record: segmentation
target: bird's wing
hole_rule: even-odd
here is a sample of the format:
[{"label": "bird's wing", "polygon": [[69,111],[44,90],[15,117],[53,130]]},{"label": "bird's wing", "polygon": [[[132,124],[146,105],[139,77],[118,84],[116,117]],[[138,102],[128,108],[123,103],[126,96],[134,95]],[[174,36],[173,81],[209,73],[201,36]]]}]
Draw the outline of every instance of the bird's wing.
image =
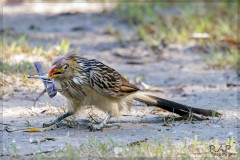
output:
[{"label": "bird's wing", "polygon": [[112,97],[121,97],[136,91],[139,90],[137,87],[131,84],[115,70],[107,66],[100,62],[97,62],[97,65],[94,65],[97,67],[92,67],[90,73],[90,84],[95,90],[101,94]]}]

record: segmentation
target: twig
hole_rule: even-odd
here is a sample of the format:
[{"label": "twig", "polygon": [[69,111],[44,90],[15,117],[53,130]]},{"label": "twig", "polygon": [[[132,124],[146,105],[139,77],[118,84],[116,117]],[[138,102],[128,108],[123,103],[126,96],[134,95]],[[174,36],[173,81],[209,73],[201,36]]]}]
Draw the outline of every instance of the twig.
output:
[{"label": "twig", "polygon": [[57,140],[56,139],[52,137],[48,137],[46,138],[45,138],[39,141],[36,140],[31,142],[32,143],[39,143],[37,144],[47,141],[51,141],[49,140],[53,141]]},{"label": "twig", "polygon": [[4,129],[9,133],[17,131],[21,131],[25,129],[19,129],[13,130],[9,130],[8,126],[5,126]]},{"label": "twig", "polygon": [[1,125],[6,125],[10,126],[12,125],[0,122]]},{"label": "twig", "polygon": [[240,86],[240,84],[231,83],[227,83],[226,86],[229,87],[235,87]]},{"label": "twig", "polygon": [[40,97],[46,93],[46,89],[44,89],[39,95],[38,97],[34,99],[34,103],[33,105],[35,108],[36,103],[39,99]]},{"label": "twig", "polygon": [[90,112],[92,112],[92,109],[88,114],[91,120],[93,120],[96,124],[100,124],[91,116],[93,115],[90,115]]},{"label": "twig", "polygon": [[183,124],[181,123],[185,121],[183,120],[177,125],[180,126],[180,124]]}]

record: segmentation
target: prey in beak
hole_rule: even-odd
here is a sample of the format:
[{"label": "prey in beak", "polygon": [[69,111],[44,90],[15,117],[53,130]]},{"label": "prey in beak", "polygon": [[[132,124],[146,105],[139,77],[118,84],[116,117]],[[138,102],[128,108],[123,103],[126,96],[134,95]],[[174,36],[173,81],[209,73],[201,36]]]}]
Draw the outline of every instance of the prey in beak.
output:
[{"label": "prey in beak", "polygon": [[61,71],[58,69],[56,69],[56,65],[52,66],[52,67],[49,72],[47,78],[51,78],[52,79],[58,77],[59,74],[61,74]]}]

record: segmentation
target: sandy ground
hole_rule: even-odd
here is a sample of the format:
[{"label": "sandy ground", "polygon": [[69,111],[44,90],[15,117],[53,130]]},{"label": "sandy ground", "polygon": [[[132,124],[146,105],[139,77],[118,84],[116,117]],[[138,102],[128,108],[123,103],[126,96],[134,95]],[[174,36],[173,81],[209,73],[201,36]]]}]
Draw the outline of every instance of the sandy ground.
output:
[{"label": "sandy ground", "polygon": [[[203,54],[196,50],[190,45],[183,46],[175,45],[171,45],[163,49],[161,53],[149,53],[146,47],[143,43],[132,40],[128,42],[126,47],[122,47],[117,41],[115,36],[106,33],[106,29],[110,26],[115,29],[121,30],[123,37],[127,39],[136,33],[126,24],[121,21],[116,15],[109,13],[100,14],[103,9],[96,4],[90,5],[89,9],[83,7],[79,9],[75,8],[70,10],[71,6],[66,6],[64,10],[58,9],[51,4],[28,4],[19,6],[9,5],[4,7],[3,28],[12,28],[19,33],[27,33],[29,41],[31,45],[43,44],[47,46],[55,44],[64,38],[71,42],[71,48],[79,48],[79,54],[86,57],[97,59],[114,68],[124,75],[127,75],[129,80],[135,80],[138,76],[143,75],[142,81],[149,85],[159,87],[165,92],[157,92],[151,93],[161,97],[192,106],[209,109],[216,109],[223,114],[221,120],[216,119],[211,123],[208,121],[192,122],[187,124],[178,122],[165,126],[162,114],[167,113],[153,113],[153,107],[146,108],[135,103],[131,112],[123,112],[120,118],[122,123],[120,130],[116,127],[105,129],[101,132],[91,132],[86,128],[89,118],[89,113],[91,106],[79,112],[74,120],[78,123],[73,124],[73,128],[64,125],[57,129],[39,133],[15,132],[9,133],[2,129],[5,125],[12,129],[23,129],[30,125],[37,128],[41,128],[43,122],[48,122],[53,119],[59,114],[57,109],[65,104],[65,98],[59,94],[51,100],[46,94],[36,103],[38,104],[34,108],[32,99],[36,97],[43,89],[42,85],[35,86],[30,84],[29,87],[23,87],[11,79],[11,77],[5,76],[4,79],[10,84],[3,87],[10,92],[0,100],[3,106],[0,114],[3,118],[0,125],[2,130],[1,131],[0,147],[1,155],[5,154],[14,153],[14,145],[16,146],[18,154],[25,155],[32,154],[36,152],[40,152],[53,151],[61,149],[65,146],[65,142],[78,146],[82,143],[87,143],[91,137],[96,137],[101,140],[107,140],[108,135],[116,142],[129,143],[147,138],[155,141],[170,137],[171,142],[175,144],[179,144],[185,141],[190,143],[194,141],[195,135],[199,136],[197,141],[208,142],[212,140],[217,140],[224,142],[233,137],[236,143],[239,143],[239,113],[237,95],[237,87],[227,87],[228,83],[237,83],[237,74],[233,69],[227,68],[223,70],[215,69],[209,69],[203,59]],[[94,108],[94,119],[101,120],[106,114]],[[44,139],[46,136],[51,137],[55,137],[56,141],[47,141],[40,143],[30,143]],[[39,5],[49,7],[40,11]],[[31,26],[35,26],[39,30],[31,30]],[[141,64],[130,65],[129,62],[139,63]],[[172,89],[172,92],[166,92]],[[29,10],[30,5],[33,7]],[[46,112],[40,113],[45,110]]]}]

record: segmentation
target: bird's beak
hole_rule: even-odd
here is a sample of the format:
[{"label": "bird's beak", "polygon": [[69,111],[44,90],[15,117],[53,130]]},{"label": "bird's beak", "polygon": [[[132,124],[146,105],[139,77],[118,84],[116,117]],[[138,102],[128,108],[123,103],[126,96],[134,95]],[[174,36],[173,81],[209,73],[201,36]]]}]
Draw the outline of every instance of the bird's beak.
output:
[{"label": "bird's beak", "polygon": [[55,68],[56,66],[57,65],[53,65],[50,70],[48,74],[47,78],[54,78],[58,77],[58,75],[60,72],[61,71]]}]

